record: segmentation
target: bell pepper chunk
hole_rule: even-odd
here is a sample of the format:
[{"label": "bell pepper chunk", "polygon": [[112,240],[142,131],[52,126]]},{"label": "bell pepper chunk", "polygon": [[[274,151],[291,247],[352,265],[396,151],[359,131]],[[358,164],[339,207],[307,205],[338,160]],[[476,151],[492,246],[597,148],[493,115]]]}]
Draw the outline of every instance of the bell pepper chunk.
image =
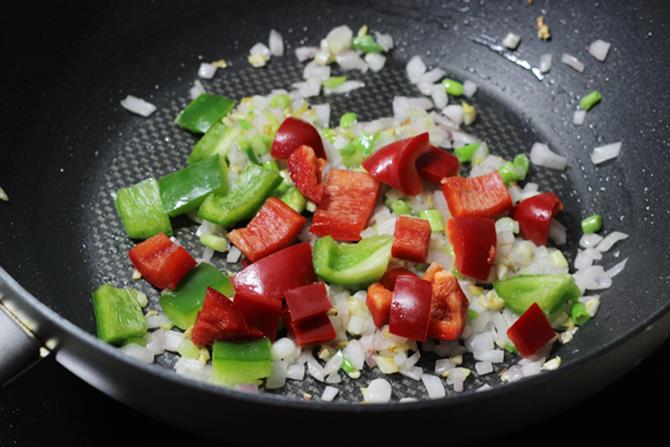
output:
[{"label": "bell pepper chunk", "polygon": [[321,137],[315,127],[306,121],[292,117],[288,117],[282,122],[277,131],[271,147],[271,154],[274,158],[287,159],[295,149],[303,145],[311,147],[318,158],[327,159],[323,144]]},{"label": "bell pepper chunk", "polygon": [[259,384],[260,379],[268,377],[272,374],[271,344],[266,337],[256,340],[241,342],[215,342],[212,351],[212,379],[214,383],[226,386],[232,386],[244,384]]},{"label": "bell pepper chunk", "polygon": [[217,157],[194,163],[180,170],[160,178],[158,182],[162,204],[168,216],[173,217],[187,212],[199,206],[208,194],[215,191],[224,192],[227,186],[227,163]]},{"label": "bell pepper chunk", "polygon": [[511,196],[502,178],[498,172],[493,172],[482,176],[465,178],[458,176],[446,178],[442,184],[442,189],[450,211],[454,217],[481,217],[496,218],[508,211],[512,206]]},{"label": "bell pepper chunk", "polygon": [[521,355],[525,357],[531,356],[541,349],[555,337],[555,333],[550,324],[545,314],[537,303],[533,303],[507,331],[507,335]]},{"label": "bell pepper chunk", "polygon": [[429,247],[432,230],[428,221],[421,219],[404,216],[399,216],[396,221],[393,239],[392,252],[393,257],[414,262],[421,263],[425,262]]},{"label": "bell pepper chunk", "polygon": [[198,141],[195,145],[187,161],[190,164],[217,156],[218,154],[223,160],[230,149],[240,136],[241,132],[241,128],[237,126],[228,127],[221,122],[216,122],[210,128]]},{"label": "bell pepper chunk", "polygon": [[256,165],[249,163],[240,175],[226,192],[216,192],[209,195],[199,208],[198,215],[205,220],[227,227],[232,226],[244,220],[251,218],[261,206],[272,192],[281,182],[281,177],[277,171],[267,167]]},{"label": "bell pepper chunk", "polygon": [[328,175],[324,197],[315,214],[309,231],[320,237],[328,235],[339,241],[357,241],[361,239],[360,234],[366,227],[375,207],[380,188],[380,184],[366,173],[336,169],[332,169]]},{"label": "bell pepper chunk", "polygon": [[318,315],[326,313],[332,306],[324,283],[319,282],[289,290],[285,293],[285,298],[291,321],[298,323],[302,321]]},{"label": "bell pepper chunk", "polygon": [[377,328],[381,328],[389,322],[390,312],[392,300],[393,292],[380,283],[373,283],[368,287],[366,297],[366,305],[370,313]]},{"label": "bell pepper chunk", "polygon": [[160,297],[160,304],[165,314],[174,325],[184,330],[191,326],[195,323],[197,315],[202,306],[207,289],[212,288],[227,296],[232,296],[234,291],[229,277],[212,265],[202,262],[187,274],[175,290],[163,290]]},{"label": "bell pepper chunk", "polygon": [[563,209],[563,204],[555,193],[551,192],[546,192],[541,194],[522,200],[512,212],[512,217],[519,222],[519,227],[521,235],[526,239],[531,241],[537,245],[546,245],[552,220],[557,213]]},{"label": "bell pepper chunk", "polygon": [[405,275],[412,276],[416,277],[416,274],[404,268],[394,268],[386,271],[380,281],[383,286],[389,290],[393,290],[398,277]]},{"label": "bell pepper chunk", "polygon": [[418,158],[429,151],[429,137],[427,132],[418,135],[391,143],[379,149],[364,161],[362,165],[370,174],[373,178],[394,188],[400,190],[403,194],[412,196],[422,192],[421,179],[417,170],[416,163]]},{"label": "bell pepper chunk", "polygon": [[389,333],[419,341],[426,341],[428,333],[431,315],[432,286],[430,282],[415,277],[407,276],[399,276],[393,293],[389,319]]},{"label": "bell pepper chunk", "polygon": [[233,283],[237,294],[251,294],[279,300],[283,298],[286,291],[298,287],[315,282],[316,278],[312,261],[312,251],[309,243],[303,242],[280,250],[248,266],[234,276]]},{"label": "bell pepper chunk", "polygon": [[455,254],[455,265],[459,272],[484,282],[488,279],[491,267],[495,258],[497,238],[495,227],[495,220],[477,217],[455,217],[447,221],[447,234]]},{"label": "bell pepper chunk", "polygon": [[168,215],[163,208],[158,183],[154,178],[149,178],[135,185],[116,191],[115,206],[118,214],[129,237],[135,239],[145,239],[160,233],[172,234],[172,228]]},{"label": "bell pepper chunk", "polygon": [[533,303],[537,303],[544,312],[550,315],[561,309],[567,301],[576,302],[581,293],[572,276],[568,274],[540,274],[536,275],[519,275],[494,282],[494,288],[498,296],[504,300],[507,307],[514,312],[519,315],[525,312]]},{"label": "bell pepper chunk", "polygon": [[147,281],[159,289],[174,288],[191,269],[196,266],[196,262],[190,254],[180,245],[175,244],[172,240],[163,233],[160,233],[138,244],[129,251],[128,255],[135,267]]},{"label": "bell pepper chunk", "polygon": [[295,186],[292,186],[278,196],[280,200],[285,203],[298,213],[302,213],[306,207],[306,200],[300,192]]},{"label": "bell pepper chunk", "polygon": [[203,93],[189,103],[180,113],[176,119],[176,123],[183,128],[194,133],[205,133],[216,123],[217,123],[232,110],[235,104],[234,100],[223,96],[207,93]]},{"label": "bell pepper chunk", "polygon": [[302,145],[292,152],[288,159],[288,169],[291,179],[297,188],[305,198],[317,204],[321,203],[325,192],[325,185],[322,181],[322,172],[327,162],[325,160],[317,158],[312,148],[306,145]]},{"label": "bell pepper chunk", "polygon": [[143,337],[147,331],[147,324],[136,296],[142,292],[133,289],[123,288],[116,288],[108,284],[103,284],[93,292],[92,299],[96,322],[97,336],[105,342],[113,344],[119,344],[132,337]]},{"label": "bell pepper chunk", "polygon": [[417,170],[421,178],[425,181],[438,186],[444,178],[454,176],[458,174],[460,169],[460,163],[457,157],[448,152],[444,149],[430,145],[428,151],[420,156],[417,160],[416,164]]},{"label": "bell pepper chunk", "polygon": [[282,304],[280,300],[260,296],[251,294],[245,294],[237,293],[234,298],[233,304],[242,314],[250,327],[254,328],[260,331],[272,341],[276,339],[277,332],[282,309]]},{"label": "bell pepper chunk", "polygon": [[228,235],[229,240],[250,260],[254,262],[289,245],[300,233],[307,220],[278,198],[270,197],[246,227],[231,231]]},{"label": "bell pepper chunk", "polygon": [[364,239],[355,244],[343,243],[338,243],[330,236],[318,239],[314,247],[314,268],[317,275],[329,283],[337,284],[348,288],[357,290],[365,287],[374,282],[379,281],[387,269],[391,256],[392,237],[386,236],[375,236]]},{"label": "bell pepper chunk", "polygon": [[262,334],[259,330],[249,327],[243,315],[228,297],[211,288],[207,288],[202,308],[198,313],[192,332],[192,339],[193,343],[199,346],[208,346],[212,344],[216,341],[237,340],[260,337]]},{"label": "bell pepper chunk", "polygon": [[285,322],[288,329],[291,333],[299,346],[305,346],[320,343],[324,343],[333,340],[336,336],[336,332],[329,318],[326,313],[322,313],[316,316],[297,322],[291,320],[289,312],[285,312]]},{"label": "bell pepper chunk", "polygon": [[438,340],[458,340],[464,330],[468,315],[469,302],[463,292],[457,279],[453,274],[436,264],[432,264],[426,272],[423,279],[429,281],[432,286],[431,317],[429,328],[429,337]]}]

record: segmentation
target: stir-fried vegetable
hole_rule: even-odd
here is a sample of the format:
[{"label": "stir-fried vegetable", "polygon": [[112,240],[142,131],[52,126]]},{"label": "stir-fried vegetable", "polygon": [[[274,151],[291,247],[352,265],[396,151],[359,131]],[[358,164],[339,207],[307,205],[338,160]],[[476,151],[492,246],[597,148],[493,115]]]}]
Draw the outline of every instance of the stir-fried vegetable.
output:
[{"label": "stir-fried vegetable", "polygon": [[143,337],[147,331],[147,324],[138,301],[138,294],[142,293],[134,289],[124,288],[115,288],[108,284],[103,284],[94,292],[92,297],[97,329],[97,336],[108,343],[119,344],[133,337]]}]

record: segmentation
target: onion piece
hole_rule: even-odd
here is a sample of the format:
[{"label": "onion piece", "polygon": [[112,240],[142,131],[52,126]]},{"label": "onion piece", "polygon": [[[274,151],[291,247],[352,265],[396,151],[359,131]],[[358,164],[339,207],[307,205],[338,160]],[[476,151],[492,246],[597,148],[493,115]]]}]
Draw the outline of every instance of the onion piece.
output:
[{"label": "onion piece", "polygon": [[389,34],[384,34],[377,32],[375,32],[375,38],[377,42],[385,53],[389,51],[393,48],[394,44],[393,37]]},{"label": "onion piece", "polygon": [[463,84],[463,93],[467,98],[471,98],[476,92],[479,86],[472,81],[470,80],[465,80]]},{"label": "onion piece", "polygon": [[248,58],[248,62],[255,68],[260,68],[266,65],[269,60],[271,56],[270,50],[265,44],[258,42],[251,48],[249,54]]},{"label": "onion piece", "polygon": [[426,66],[420,57],[415,55],[409,61],[406,66],[406,72],[409,79],[411,83],[416,84],[421,80],[421,76],[426,72]]},{"label": "onion piece", "polygon": [[324,390],[321,396],[321,399],[328,402],[333,401],[339,392],[337,388],[327,385]]},{"label": "onion piece", "polygon": [[154,354],[147,348],[134,343],[129,343],[120,348],[124,353],[144,363],[148,364],[153,363],[154,359]]},{"label": "onion piece", "polygon": [[391,384],[386,380],[381,378],[371,380],[367,388],[361,388],[363,395],[364,401],[368,403],[384,403],[390,401],[392,392]]},{"label": "onion piece", "polygon": [[324,91],[327,95],[335,93],[336,94],[342,94],[350,92],[356,89],[364,87],[366,85],[361,81],[351,80],[347,81],[333,89],[324,89]]},{"label": "onion piece", "polygon": [[122,107],[131,112],[145,117],[149,116],[157,110],[156,106],[140,98],[136,97],[132,95],[127,95],[125,99],[120,102]]},{"label": "onion piece", "polygon": [[334,55],[336,55],[350,48],[352,43],[353,33],[351,29],[347,25],[342,25],[331,30],[324,40],[328,50]]},{"label": "onion piece", "polygon": [[428,83],[433,84],[442,79],[446,75],[445,71],[438,67],[436,67],[428,71],[427,71],[420,76],[420,82],[424,82]]},{"label": "onion piece", "polygon": [[610,278],[613,278],[624,270],[628,260],[628,258],[625,258],[624,260],[618,263],[605,272]]},{"label": "onion piece", "polygon": [[201,63],[198,70],[198,76],[205,79],[212,79],[217,71],[217,67],[209,63]]},{"label": "onion piece", "polygon": [[550,71],[552,66],[553,57],[551,53],[547,53],[542,55],[541,56],[540,58],[539,69],[541,73],[546,73]]},{"label": "onion piece", "polygon": [[607,161],[618,157],[621,151],[622,142],[617,142],[605,145],[594,148],[594,149],[591,155],[591,161],[596,165],[603,163]]},{"label": "onion piece", "polygon": [[269,47],[270,51],[273,56],[283,56],[284,52],[284,44],[282,36],[280,33],[273,29],[269,33]]},{"label": "onion piece", "polygon": [[518,35],[513,33],[509,33],[503,38],[502,42],[503,46],[504,46],[511,50],[515,50],[519,46],[521,39],[522,38]]},{"label": "onion piece", "polygon": [[327,128],[329,127],[330,116],[331,112],[330,104],[316,104],[311,106],[315,111],[317,115],[319,123],[322,127]]},{"label": "onion piece", "polygon": [[603,240],[603,236],[596,234],[585,234],[580,238],[579,245],[584,248],[591,248],[595,247]]},{"label": "onion piece", "polygon": [[424,374],[420,377],[427,391],[429,399],[435,399],[442,398],[446,396],[446,392],[443,384],[439,377],[434,375],[428,374]]},{"label": "onion piece", "polygon": [[530,161],[535,165],[541,166],[553,169],[564,170],[567,165],[567,159],[564,157],[552,152],[546,144],[536,143],[532,147],[530,153]]},{"label": "onion piece", "polygon": [[432,99],[436,109],[442,109],[446,107],[448,103],[448,97],[443,85],[438,83],[431,86],[431,91]]},{"label": "onion piece", "polygon": [[611,44],[607,42],[600,39],[595,40],[597,41],[592,42],[588,50],[591,55],[600,62],[604,62],[606,60]]},{"label": "onion piece", "polygon": [[226,258],[226,262],[229,263],[234,263],[238,262],[241,256],[241,252],[237,247],[233,246],[232,246],[229,251]]},{"label": "onion piece", "polygon": [[193,85],[189,91],[189,95],[191,99],[195,99],[202,94],[206,93],[204,86],[200,80],[195,80]]},{"label": "onion piece", "polygon": [[288,367],[287,374],[287,379],[302,381],[304,378],[305,372],[305,368],[303,364],[293,364]]},{"label": "onion piece", "polygon": [[368,64],[360,57],[356,51],[350,50],[342,52],[336,56],[336,61],[341,68],[345,71],[352,70],[358,70],[364,73],[369,69]]},{"label": "onion piece", "polygon": [[567,241],[567,228],[555,219],[551,221],[549,232],[549,236],[552,240],[558,246],[564,245]]},{"label": "onion piece", "polygon": [[299,47],[295,49],[295,54],[298,61],[303,62],[314,58],[319,51],[319,47],[309,47],[305,46],[303,47]]},{"label": "onion piece", "polygon": [[583,125],[586,115],[586,111],[584,110],[576,110],[573,115],[573,124],[579,126]]},{"label": "onion piece", "polygon": [[595,248],[597,250],[604,253],[610,250],[613,246],[615,244],[620,241],[628,238],[628,234],[621,232],[617,231],[613,231],[613,232],[607,235]]},{"label": "onion piece", "polygon": [[491,362],[489,361],[483,361],[481,362],[476,362],[475,365],[475,370],[479,376],[485,375],[490,373],[493,372],[493,366]]},{"label": "onion piece", "polygon": [[464,113],[463,109],[461,105],[449,105],[442,109],[442,113],[454,123],[459,126],[463,123]]},{"label": "onion piece", "polygon": [[561,58],[561,62],[569,66],[580,73],[584,73],[585,65],[581,61],[574,56],[564,52]]},{"label": "onion piece", "polygon": [[386,57],[380,54],[376,53],[367,53],[364,58],[365,61],[373,72],[377,72],[381,70],[384,66],[386,61]]}]

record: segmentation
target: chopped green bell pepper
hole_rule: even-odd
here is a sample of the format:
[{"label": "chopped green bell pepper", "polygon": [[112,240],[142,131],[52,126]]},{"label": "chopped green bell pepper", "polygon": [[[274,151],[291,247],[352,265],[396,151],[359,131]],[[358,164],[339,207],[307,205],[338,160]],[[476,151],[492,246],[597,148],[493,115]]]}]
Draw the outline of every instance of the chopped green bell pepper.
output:
[{"label": "chopped green bell pepper", "polygon": [[476,151],[479,147],[480,143],[472,143],[467,145],[454,149],[454,153],[461,163],[470,162],[472,159]]},{"label": "chopped green bell pepper", "polygon": [[193,325],[204,300],[206,290],[209,286],[227,296],[231,296],[235,293],[229,277],[210,264],[201,263],[189,272],[174,290],[165,289],[161,294],[160,301],[161,306],[166,315],[174,325],[184,330]]},{"label": "chopped green bell pepper", "polygon": [[278,172],[270,168],[253,164],[248,164],[239,176],[226,192],[216,192],[208,196],[199,208],[199,217],[208,221],[227,227],[234,225],[239,222],[252,217],[282,180]]},{"label": "chopped green bell pepper", "polygon": [[228,127],[221,122],[217,122],[205,133],[195,145],[191,154],[188,159],[188,163],[194,163],[198,161],[203,160],[219,155],[226,156],[229,150],[239,137],[242,129],[238,127]]},{"label": "chopped green bell pepper", "polygon": [[234,100],[223,96],[207,93],[203,93],[188,104],[181,112],[176,119],[176,123],[183,128],[194,133],[205,133],[216,123],[217,123],[232,110],[235,104]]},{"label": "chopped green bell pepper", "polygon": [[337,243],[330,235],[317,240],[313,250],[313,261],[316,274],[327,282],[358,290],[366,287],[381,278],[387,269],[391,256],[391,247],[393,238],[389,236],[375,236],[363,239],[357,243]]},{"label": "chopped green bell pepper", "polygon": [[135,239],[145,239],[161,232],[172,235],[172,228],[168,215],[165,211],[162,204],[158,182],[153,178],[149,178],[135,185],[121,189],[116,193],[115,206],[118,214],[129,237]]},{"label": "chopped green bell pepper", "polygon": [[568,274],[545,274],[543,275],[520,275],[494,282],[494,288],[497,294],[504,300],[506,305],[514,312],[521,316],[535,301],[545,313],[551,314],[557,311],[568,301],[577,301],[581,293],[572,276]]},{"label": "chopped green bell pepper", "polygon": [[591,317],[587,311],[585,306],[582,302],[577,302],[572,305],[571,311],[571,319],[575,324],[580,326],[586,323]]},{"label": "chopped green bell pepper", "polygon": [[448,94],[455,96],[459,96],[463,95],[464,89],[463,84],[459,82],[452,79],[445,78],[441,81],[444,87]]},{"label": "chopped green bell pepper", "polygon": [[228,248],[228,240],[224,237],[213,234],[204,234],[199,237],[200,242],[207,247],[219,252],[225,252]]},{"label": "chopped green bell pepper", "polygon": [[191,164],[180,170],[162,177],[158,181],[162,203],[165,210],[170,218],[187,212],[199,206],[208,194],[214,191],[225,191],[227,184],[227,164],[222,157],[216,157]]},{"label": "chopped green bell pepper", "polygon": [[587,111],[597,104],[602,100],[602,96],[600,92],[596,90],[594,90],[582,98],[579,103],[579,108],[582,110]]},{"label": "chopped green bell pepper", "polygon": [[420,212],[418,217],[422,219],[428,220],[432,232],[439,232],[444,231],[444,220],[442,215],[439,210],[435,209],[428,209]]},{"label": "chopped green bell pepper", "polygon": [[277,107],[281,109],[285,109],[290,107],[292,103],[291,97],[287,94],[277,94],[271,98],[270,105],[272,107]]},{"label": "chopped green bell pepper", "polygon": [[503,180],[507,185],[511,182],[516,182],[524,179],[528,173],[529,163],[528,157],[524,154],[519,154],[511,161],[506,162],[500,167],[499,172]]},{"label": "chopped green bell pepper", "polygon": [[339,126],[342,128],[348,128],[352,126],[353,124],[357,122],[357,114],[353,112],[348,112],[343,114],[340,118]]},{"label": "chopped green bell pepper", "polygon": [[382,50],[382,48],[377,42],[373,36],[368,34],[360,35],[353,38],[352,43],[352,48],[361,51],[365,53],[380,53]]},{"label": "chopped green bell pepper", "polygon": [[242,342],[217,342],[213,344],[212,367],[212,379],[214,383],[226,386],[233,386],[243,384],[258,384],[260,379],[271,376],[272,371],[271,344],[267,336],[257,340]]},{"label": "chopped green bell pepper", "polygon": [[374,143],[380,134],[378,133],[373,135],[365,133],[361,133],[357,138],[340,150],[344,165],[349,168],[354,168],[359,166],[363,160],[370,156],[374,151]]},{"label": "chopped green bell pepper", "polygon": [[279,196],[279,199],[288,205],[298,213],[301,213],[305,210],[307,202],[306,200],[300,192],[295,186],[290,186],[289,189]]},{"label": "chopped green bell pepper", "polygon": [[412,211],[409,205],[404,201],[399,199],[391,200],[387,199],[385,202],[386,206],[391,209],[392,212],[398,216],[403,215],[411,215]]},{"label": "chopped green bell pepper", "polygon": [[581,224],[582,230],[584,234],[590,234],[598,232],[602,227],[602,217],[598,214],[594,214],[582,219]]},{"label": "chopped green bell pepper", "polygon": [[92,297],[98,337],[107,343],[120,344],[129,338],[142,337],[147,333],[147,324],[138,301],[137,294],[142,292],[128,288],[116,288],[108,284],[103,284],[94,291]]}]

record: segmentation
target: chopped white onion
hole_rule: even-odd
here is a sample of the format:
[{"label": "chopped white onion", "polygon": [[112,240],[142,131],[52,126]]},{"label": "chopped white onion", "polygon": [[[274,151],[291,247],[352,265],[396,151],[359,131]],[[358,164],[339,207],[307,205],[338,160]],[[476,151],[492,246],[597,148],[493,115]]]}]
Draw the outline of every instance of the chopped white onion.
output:
[{"label": "chopped white onion", "polygon": [[427,391],[429,399],[436,399],[445,397],[446,394],[444,386],[442,382],[439,377],[434,375],[428,374],[424,374],[420,377]]},{"label": "chopped white onion", "polygon": [[575,56],[565,53],[564,52],[561,58],[561,62],[569,66],[575,70],[581,73],[585,70],[585,65],[578,59]]},{"label": "chopped white onion", "polygon": [[325,39],[325,43],[332,54],[336,55],[350,48],[352,43],[353,33],[351,29],[347,25],[342,25],[331,30]]},{"label": "chopped white onion", "polygon": [[305,369],[304,364],[293,364],[288,367],[287,374],[287,378],[292,380],[303,381],[305,373]]},{"label": "chopped white onion", "polygon": [[549,236],[552,240],[558,246],[564,245],[567,241],[567,228],[555,219],[551,221],[549,232]]},{"label": "chopped white onion", "polygon": [[183,333],[172,330],[167,330],[169,331],[165,331],[165,350],[172,352],[177,352],[179,347],[184,339]]},{"label": "chopped white onion", "polygon": [[467,98],[471,98],[476,92],[478,88],[478,85],[469,79],[464,81],[463,86],[463,93]]},{"label": "chopped white onion", "polygon": [[551,53],[541,54],[540,60],[539,69],[541,73],[546,73],[550,71],[552,66],[553,57]]},{"label": "chopped white onion", "polygon": [[129,343],[120,348],[124,353],[144,363],[153,363],[154,359],[154,354],[147,348],[134,343]]},{"label": "chopped white onion", "polygon": [[431,86],[431,93],[433,102],[436,109],[442,109],[446,107],[448,103],[448,97],[443,85],[438,83]]},{"label": "chopped white onion", "polygon": [[392,392],[391,384],[386,380],[381,378],[371,380],[367,388],[361,388],[363,395],[364,401],[368,403],[384,403],[390,401]]},{"label": "chopped white onion", "polygon": [[489,385],[487,384],[485,384],[475,390],[475,392],[479,392],[486,391],[493,388]]},{"label": "chopped white onion", "polygon": [[342,94],[350,92],[356,89],[364,87],[366,85],[361,81],[351,80],[346,82],[332,89],[325,89],[326,94],[336,93],[337,94]]},{"label": "chopped white onion", "polygon": [[284,360],[294,358],[296,354],[296,345],[290,338],[284,337],[279,339],[272,344],[271,351],[271,356],[273,360]]},{"label": "chopped white onion", "polygon": [[165,335],[164,331],[160,330],[155,331],[151,332],[146,335],[146,347],[154,356],[162,354],[165,350]]},{"label": "chopped white onion", "polygon": [[377,72],[381,70],[384,66],[386,61],[386,57],[380,54],[376,53],[367,53],[364,58],[365,61],[373,72]]},{"label": "chopped white onion", "polygon": [[567,159],[551,151],[547,145],[542,143],[534,143],[530,152],[530,161],[535,165],[541,166],[553,169],[564,170],[567,165]]},{"label": "chopped white onion", "polygon": [[439,359],[435,361],[435,373],[439,375],[445,375],[446,372],[450,370],[456,367],[456,366],[451,360],[447,359]]},{"label": "chopped white onion", "polygon": [[421,76],[426,72],[426,66],[422,60],[419,56],[415,55],[410,60],[406,66],[406,72],[409,79],[411,83],[416,84],[421,80]]},{"label": "chopped white onion", "polygon": [[479,361],[483,362],[498,363],[502,363],[504,360],[504,351],[497,349],[491,349],[493,350],[480,351],[474,353],[474,358]]},{"label": "chopped white onion", "polygon": [[613,246],[616,243],[627,238],[628,238],[628,234],[621,232],[617,231],[613,231],[613,232],[607,235],[595,248],[599,251],[604,253],[610,250]]},{"label": "chopped white onion", "polygon": [[233,246],[232,245],[227,255],[226,260],[227,263],[234,263],[238,262],[241,256],[241,252],[237,247]]},{"label": "chopped white onion", "polygon": [[360,341],[356,339],[351,339],[346,346],[343,351],[344,355],[354,368],[359,370],[363,369],[365,360],[365,352],[362,346]]},{"label": "chopped white onion", "polygon": [[253,67],[258,68],[265,66],[269,60],[271,56],[270,50],[264,43],[258,42],[251,48],[248,57],[248,61]]},{"label": "chopped white onion", "polygon": [[628,258],[625,258],[625,259],[615,265],[605,272],[611,278],[613,278],[624,270],[628,260]]},{"label": "chopped white onion", "polygon": [[318,79],[319,81],[323,81],[329,78],[331,74],[331,70],[330,66],[324,66],[320,65],[313,61],[305,66],[303,70],[303,79],[307,80],[314,79]]},{"label": "chopped white onion", "polygon": [[204,86],[200,80],[195,80],[193,85],[189,91],[189,95],[191,99],[195,99],[196,98],[202,94],[206,93]]},{"label": "chopped white onion", "polygon": [[475,370],[479,376],[485,375],[490,373],[493,372],[493,366],[491,362],[489,361],[482,361],[480,362],[476,362],[475,365]]},{"label": "chopped white onion", "polygon": [[212,79],[217,71],[217,67],[209,63],[201,63],[198,72],[198,76],[205,79]]},{"label": "chopped white onion", "polygon": [[421,81],[416,84],[417,88],[422,95],[428,96],[432,94],[433,88],[433,84],[429,82]]},{"label": "chopped white onion", "polygon": [[506,47],[511,50],[515,50],[519,45],[521,38],[519,35],[512,33],[508,33],[503,39],[502,44]]},{"label": "chopped white onion", "polygon": [[490,332],[483,332],[485,333],[478,334],[467,340],[465,344],[466,348],[471,352],[489,351],[494,349],[494,343],[493,334]]},{"label": "chopped white onion", "polygon": [[360,57],[356,51],[350,50],[342,52],[336,56],[336,61],[341,68],[345,71],[352,70],[358,70],[364,73],[369,69],[368,64]]},{"label": "chopped white onion", "polygon": [[597,246],[603,239],[602,235],[596,234],[585,234],[580,238],[579,245],[584,248],[592,248]]},{"label": "chopped white onion", "polygon": [[307,98],[319,95],[321,90],[321,81],[317,78],[310,78],[305,81],[292,84],[293,87],[296,88],[298,93],[301,98]]},{"label": "chopped white onion", "polygon": [[573,276],[577,285],[583,290],[601,290],[611,287],[612,282],[611,278],[607,275],[602,266],[598,265],[592,265],[594,266],[587,267],[576,272]]},{"label": "chopped white onion", "polygon": [[315,111],[322,127],[327,128],[329,127],[329,125],[331,110],[330,104],[326,103],[327,104],[316,104],[311,106]]},{"label": "chopped white onion", "polygon": [[203,378],[204,368],[205,370],[205,366],[200,360],[184,357],[179,357],[179,358],[174,365],[174,368],[177,374],[188,376],[194,378]]},{"label": "chopped white onion", "polygon": [[337,388],[327,385],[324,390],[320,398],[324,401],[329,401],[327,402],[333,401],[339,392]]},{"label": "chopped white onion", "polygon": [[338,371],[342,365],[344,357],[341,350],[338,350],[335,355],[332,356],[326,363],[324,367],[324,374],[328,375]]},{"label": "chopped white onion", "polygon": [[314,58],[319,51],[319,47],[308,47],[300,47],[296,48],[295,53],[297,59],[301,62],[307,61],[308,60]]},{"label": "chopped white onion", "polygon": [[596,59],[601,62],[603,62],[606,60],[611,44],[607,42],[600,39],[595,40],[597,41],[592,42],[589,48],[589,53]]},{"label": "chopped white onion", "polygon": [[145,317],[147,324],[148,329],[156,329],[161,327],[165,324],[171,323],[170,321],[164,313],[159,313],[156,315],[150,315]]},{"label": "chopped white onion", "polygon": [[453,122],[457,125],[463,124],[464,114],[463,107],[460,105],[449,105],[442,109],[441,113],[443,114]]},{"label": "chopped white onion", "polygon": [[621,151],[622,141],[613,143],[597,147],[593,151],[591,155],[591,161],[596,165],[600,164],[604,162],[618,157]]},{"label": "chopped white onion", "polygon": [[586,111],[584,110],[576,110],[573,115],[573,124],[579,126],[583,125],[586,115]]},{"label": "chopped white onion", "polygon": [[145,117],[149,116],[156,111],[156,106],[140,98],[136,97],[132,95],[127,95],[125,99],[120,102],[122,106],[127,110],[131,112]]},{"label": "chopped white onion", "polygon": [[384,52],[387,52],[393,48],[394,44],[393,37],[389,34],[384,34],[377,32],[375,32],[375,38],[377,42],[380,46]]},{"label": "chopped white onion", "polygon": [[437,82],[442,79],[446,75],[445,71],[438,67],[436,67],[428,71],[427,71],[420,76],[420,82],[424,82],[426,83],[433,84]]},{"label": "chopped white onion", "polygon": [[269,33],[269,47],[270,51],[273,56],[283,56],[284,52],[284,44],[282,36],[280,33],[273,29]]}]

